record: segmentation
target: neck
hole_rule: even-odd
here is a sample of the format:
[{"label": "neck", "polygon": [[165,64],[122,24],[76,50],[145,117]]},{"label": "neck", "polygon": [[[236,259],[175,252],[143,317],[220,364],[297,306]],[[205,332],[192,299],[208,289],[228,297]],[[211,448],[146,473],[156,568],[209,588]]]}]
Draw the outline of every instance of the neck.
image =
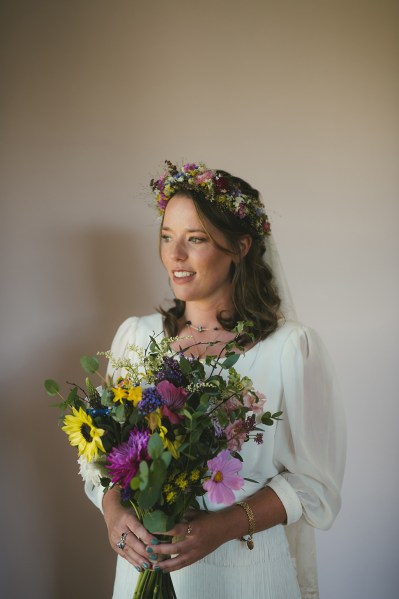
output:
[{"label": "neck", "polygon": [[219,308],[215,310],[215,307],[207,308],[201,308],[197,306],[192,306],[187,303],[185,312],[182,324],[185,325],[188,321],[190,325],[200,332],[201,328],[203,331],[207,330],[214,330],[215,328],[219,329],[222,328],[217,319],[216,315],[219,311]]}]

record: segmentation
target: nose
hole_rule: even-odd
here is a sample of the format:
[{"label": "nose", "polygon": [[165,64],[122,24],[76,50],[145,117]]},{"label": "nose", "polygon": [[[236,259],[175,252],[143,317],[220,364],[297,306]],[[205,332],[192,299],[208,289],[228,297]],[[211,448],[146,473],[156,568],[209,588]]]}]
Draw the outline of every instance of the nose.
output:
[{"label": "nose", "polygon": [[187,252],[184,241],[176,240],[171,244],[170,249],[170,255],[172,259],[178,261],[182,261],[186,259],[187,257]]}]

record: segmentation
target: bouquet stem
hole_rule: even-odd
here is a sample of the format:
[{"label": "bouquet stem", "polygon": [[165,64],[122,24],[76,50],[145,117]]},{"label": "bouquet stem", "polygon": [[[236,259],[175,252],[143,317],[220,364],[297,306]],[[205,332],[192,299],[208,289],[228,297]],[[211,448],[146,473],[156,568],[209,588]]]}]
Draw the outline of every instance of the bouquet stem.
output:
[{"label": "bouquet stem", "polygon": [[162,570],[144,570],[139,575],[139,577],[133,597],[133,599],[177,599],[174,589],[170,573],[163,573]]}]

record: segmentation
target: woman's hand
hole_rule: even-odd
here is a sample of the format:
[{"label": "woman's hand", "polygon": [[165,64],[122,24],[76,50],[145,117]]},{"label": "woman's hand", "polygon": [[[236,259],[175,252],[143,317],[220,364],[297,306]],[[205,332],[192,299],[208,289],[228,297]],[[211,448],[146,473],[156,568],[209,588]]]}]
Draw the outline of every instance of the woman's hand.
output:
[{"label": "woman's hand", "polygon": [[[103,510],[105,522],[108,530],[108,537],[112,548],[120,555],[128,561],[139,571],[150,568],[156,563],[157,555],[157,547],[158,541],[155,536],[148,532],[139,521],[136,516],[133,509],[128,509],[121,505],[119,488],[115,487],[105,493],[103,500]],[[123,549],[120,549],[116,544],[122,540],[122,535],[127,533]]]},{"label": "woman's hand", "polygon": [[224,543],[232,538],[229,530],[231,523],[225,509],[217,512],[196,511],[192,510],[186,514],[184,523],[179,523],[171,530],[163,534],[171,537],[175,537],[174,542],[166,543],[163,542],[157,546],[158,561],[157,563],[164,572],[172,572],[192,564],[201,559],[212,552]]}]

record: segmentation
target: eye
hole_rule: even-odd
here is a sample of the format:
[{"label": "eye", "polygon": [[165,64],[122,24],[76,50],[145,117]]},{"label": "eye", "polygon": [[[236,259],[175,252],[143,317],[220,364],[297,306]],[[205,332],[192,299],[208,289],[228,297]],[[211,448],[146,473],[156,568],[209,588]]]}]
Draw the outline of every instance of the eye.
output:
[{"label": "eye", "polygon": [[169,242],[171,240],[171,236],[164,233],[162,234],[161,235],[161,241],[164,242]]},{"label": "eye", "polygon": [[195,244],[203,243],[207,241],[207,238],[203,237],[195,236],[190,236],[189,239],[189,241]]}]

